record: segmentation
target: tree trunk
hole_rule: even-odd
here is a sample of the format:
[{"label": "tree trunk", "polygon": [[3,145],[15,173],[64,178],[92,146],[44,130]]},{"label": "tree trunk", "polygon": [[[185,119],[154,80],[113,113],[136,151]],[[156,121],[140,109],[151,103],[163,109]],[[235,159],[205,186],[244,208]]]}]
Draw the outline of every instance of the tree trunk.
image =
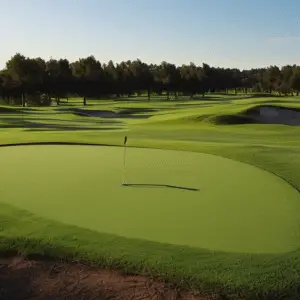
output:
[{"label": "tree trunk", "polygon": [[150,89],[148,89],[148,101],[150,101],[151,93]]},{"label": "tree trunk", "polygon": [[6,104],[9,105],[9,95],[4,95],[3,99]]},{"label": "tree trunk", "polygon": [[178,100],[178,92],[176,90],[175,95],[175,100]]},{"label": "tree trunk", "polygon": [[22,98],[22,107],[25,107],[25,98],[23,92],[21,96]]},{"label": "tree trunk", "polygon": [[170,94],[168,90],[167,93],[167,102],[170,98]]},{"label": "tree trunk", "polygon": [[87,103],[86,98],[84,95],[83,101],[83,105],[86,106],[87,105],[86,101]]}]

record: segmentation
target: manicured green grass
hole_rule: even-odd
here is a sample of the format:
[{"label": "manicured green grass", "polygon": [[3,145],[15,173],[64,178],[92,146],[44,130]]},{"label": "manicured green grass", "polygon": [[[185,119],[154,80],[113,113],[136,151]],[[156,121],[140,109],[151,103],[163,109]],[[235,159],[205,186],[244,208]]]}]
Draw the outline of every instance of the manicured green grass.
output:
[{"label": "manicured green grass", "polygon": [[128,152],[126,174],[126,183],[135,184],[131,186],[121,186],[123,158],[122,148],[78,146],[24,146],[1,148],[0,153],[2,160],[2,201],[28,211],[40,216],[94,230],[126,237],[144,239],[165,243],[189,246],[229,252],[266,253],[288,252],[296,249],[299,245],[297,226],[300,220],[299,214],[300,204],[298,192],[280,178],[252,166],[234,161],[210,155],[175,151],[138,149],[130,148]]},{"label": "manicured green grass", "polygon": [[[120,166],[122,162],[122,148],[95,147],[86,151],[99,152],[84,157],[85,164],[79,166],[72,162],[78,157],[72,151],[81,151],[82,147],[65,146],[56,154],[57,146],[15,147],[0,149],[1,166],[7,166],[1,181],[8,180],[14,189],[1,187],[0,249],[24,251],[28,253],[40,253],[70,259],[82,259],[102,266],[118,268],[126,272],[137,272],[165,279],[181,287],[208,293],[216,293],[248,299],[299,299],[297,288],[300,279],[299,244],[300,223],[297,215],[300,196],[287,183],[300,190],[300,128],[280,125],[218,125],[203,121],[208,116],[237,113],[242,110],[262,104],[298,106],[299,97],[281,98],[249,98],[242,100],[225,97],[220,104],[220,99],[163,102],[158,101],[149,102],[139,99],[122,102],[108,101],[98,104],[95,100],[88,108],[118,111],[125,108],[149,108],[156,109],[143,118],[101,119],[102,123],[94,119],[75,116],[63,106],[58,111],[62,114],[55,116],[56,107],[33,110],[24,116],[24,121],[39,123],[34,127],[23,121],[22,115],[15,111],[11,114],[0,112],[0,144],[27,142],[81,142],[101,144],[122,145],[124,134],[129,136],[129,146],[182,150],[189,152],[159,152],[164,158],[165,165],[149,150],[128,149],[128,170],[133,179],[143,183],[144,179],[185,186],[200,188],[198,192],[161,188],[144,189],[118,186],[114,192],[110,186],[120,181]],[[92,186],[98,191],[105,189],[107,193],[98,202],[87,195]],[[110,219],[108,212],[113,205],[123,208],[112,210],[119,222]],[[173,237],[164,229],[172,220],[175,228]],[[28,165],[32,156],[35,163],[29,168],[21,168],[20,160],[27,155],[28,159],[22,161],[23,166]],[[4,189],[11,191],[7,194],[10,204],[3,203]],[[211,161],[210,157],[191,152],[197,152],[219,155]],[[17,188],[22,185],[30,197],[26,198]],[[98,205],[89,219],[90,203]],[[91,158],[98,155],[104,168],[97,169],[98,159]],[[112,122],[110,129],[102,130],[106,125],[102,122]],[[136,212],[135,218],[129,218],[125,212]],[[197,233],[202,237],[203,247],[197,238],[192,238]],[[59,175],[57,164],[69,167],[60,167],[64,180]],[[72,198],[62,192],[73,189]],[[242,251],[251,253],[235,253],[233,245]],[[183,170],[180,166],[185,162],[190,167]],[[198,201],[198,195],[206,197],[204,202]],[[106,185],[100,184],[105,173]],[[188,227],[188,234],[183,234],[184,226]],[[47,210],[41,205],[47,199]],[[53,177],[47,176],[46,165]],[[219,157],[230,158],[236,161],[223,160]],[[124,203],[119,195],[123,195],[127,198]],[[88,177],[88,172],[92,172],[96,176]],[[98,224],[106,228],[100,232]],[[13,123],[20,128],[9,128]],[[104,162],[100,153],[106,153]],[[148,236],[141,237],[144,229]],[[45,126],[50,123],[57,129]],[[107,229],[114,224],[113,232]],[[186,203],[192,203],[192,211]],[[54,195],[50,203],[50,192]],[[41,114],[45,120],[40,123]],[[105,210],[101,213],[102,202]],[[254,166],[246,166],[238,161]],[[68,206],[73,199],[73,207]],[[196,228],[198,223],[204,228]],[[182,173],[177,175],[176,168]],[[215,204],[209,203],[210,197]],[[35,187],[30,189],[37,179]],[[70,128],[62,126],[67,123]]]}]

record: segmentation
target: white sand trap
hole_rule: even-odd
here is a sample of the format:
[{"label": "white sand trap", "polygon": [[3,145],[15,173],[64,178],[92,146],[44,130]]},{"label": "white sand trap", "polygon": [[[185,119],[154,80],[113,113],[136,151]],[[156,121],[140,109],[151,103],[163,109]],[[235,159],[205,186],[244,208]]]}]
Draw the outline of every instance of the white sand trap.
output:
[{"label": "white sand trap", "polygon": [[271,106],[261,106],[259,107],[258,107],[254,110],[250,110],[249,112],[249,116],[255,120],[261,123],[272,124],[278,124],[287,125],[300,126],[300,110],[290,109],[281,107]]}]

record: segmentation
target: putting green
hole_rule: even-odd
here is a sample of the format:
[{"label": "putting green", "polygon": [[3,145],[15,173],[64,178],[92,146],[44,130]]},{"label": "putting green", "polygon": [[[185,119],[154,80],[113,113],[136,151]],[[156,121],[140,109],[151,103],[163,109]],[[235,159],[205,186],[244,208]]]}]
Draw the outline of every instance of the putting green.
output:
[{"label": "putting green", "polygon": [[[290,251],[299,247],[300,201],[299,193],[281,178],[255,167],[228,159],[204,154],[174,151],[127,148],[126,181],[131,184],[143,184],[132,186],[121,186],[123,163],[123,149],[118,147],[64,146],[37,146],[4,147],[0,149],[0,197],[0,201],[28,210],[37,215],[102,232],[115,234],[127,237],[145,239],[160,242],[232,252],[267,253],[277,253]],[[198,189],[194,190],[180,189],[180,187]]]}]

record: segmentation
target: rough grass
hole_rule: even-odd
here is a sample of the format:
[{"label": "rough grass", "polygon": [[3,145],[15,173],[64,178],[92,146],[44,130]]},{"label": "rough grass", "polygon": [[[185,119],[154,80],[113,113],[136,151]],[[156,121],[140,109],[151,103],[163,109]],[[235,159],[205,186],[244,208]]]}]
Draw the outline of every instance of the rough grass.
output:
[{"label": "rough grass", "polygon": [[[204,249],[189,248],[130,239],[95,232],[72,226],[65,225],[1,204],[0,233],[0,250],[5,251],[12,250],[29,253],[38,253],[63,258],[82,260],[102,266],[118,268],[128,273],[141,273],[167,280],[183,288],[208,293],[214,292],[231,298],[258,299],[299,299],[298,291],[300,276],[300,249],[285,254],[261,255],[235,254],[208,251]],[[215,154],[251,164],[280,176],[296,188],[300,190],[300,142],[299,138],[300,128],[280,125],[249,124],[230,126],[218,126],[210,123],[190,121],[196,116],[230,115],[260,103],[274,105],[278,101],[290,107],[298,107],[300,102],[298,97],[282,98],[277,97],[263,98],[231,99],[227,97],[226,103],[204,103],[200,100],[191,101],[187,104],[183,101],[166,103],[157,100],[152,103],[137,100],[127,103],[118,103],[118,107],[124,108],[129,107],[168,108],[160,111],[148,119],[131,120],[127,119],[122,120],[122,129],[103,131],[101,123],[94,125],[99,130],[69,130],[33,131],[23,123],[19,128],[0,128],[0,143],[37,142],[85,142],[103,144],[121,145],[125,132],[129,137],[129,146],[135,146],[193,151]],[[23,117],[37,119],[41,114],[47,119],[54,117],[54,108],[42,108]],[[63,123],[84,120],[80,117],[71,116],[69,112],[63,112],[52,125],[59,127]],[[114,109],[116,102],[107,101],[102,105],[95,102],[90,105],[96,109]],[[1,113],[1,122],[9,125],[14,117],[22,121],[21,115],[17,112],[15,116],[9,116],[5,113]],[[85,120],[86,126],[90,126],[95,120]]]}]

